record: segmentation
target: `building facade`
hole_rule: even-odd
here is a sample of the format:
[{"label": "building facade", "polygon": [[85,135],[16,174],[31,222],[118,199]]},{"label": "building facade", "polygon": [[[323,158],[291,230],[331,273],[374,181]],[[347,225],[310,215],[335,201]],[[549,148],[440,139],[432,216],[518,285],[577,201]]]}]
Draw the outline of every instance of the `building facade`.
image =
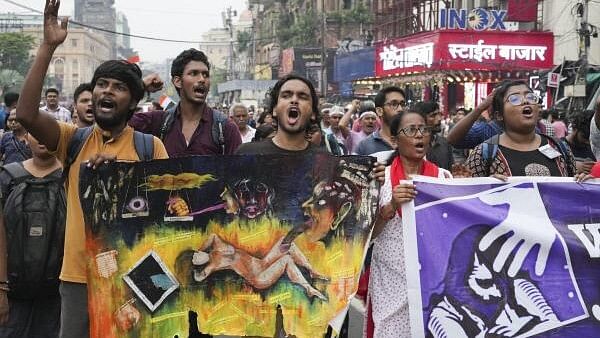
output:
[{"label": "building facade", "polygon": [[212,66],[221,69],[228,69],[228,65],[230,53],[231,44],[233,37],[231,37],[228,29],[222,28],[213,28],[203,34],[201,38],[202,42],[199,46],[199,50],[203,51],[207,56]]},{"label": "building facade", "polygon": [[[116,24],[117,18],[116,11],[114,7],[115,0],[74,0],[74,14],[75,20],[84,24],[112,31],[116,31]],[[110,51],[110,58],[113,59],[117,57],[117,36],[108,32],[101,33],[109,43]]]},{"label": "building facade", "polygon": [[[73,93],[76,87],[81,83],[87,82],[91,81],[94,71],[101,63],[111,58],[110,56],[111,50],[109,43],[104,36],[82,28],[76,28],[70,27],[67,39],[62,45],[58,47],[54,54],[47,73],[45,87],[56,87],[61,93],[61,101],[66,102],[71,102]],[[23,33],[33,36],[36,42],[31,52],[32,55],[36,52],[43,37],[43,26],[31,26],[23,28]]]}]

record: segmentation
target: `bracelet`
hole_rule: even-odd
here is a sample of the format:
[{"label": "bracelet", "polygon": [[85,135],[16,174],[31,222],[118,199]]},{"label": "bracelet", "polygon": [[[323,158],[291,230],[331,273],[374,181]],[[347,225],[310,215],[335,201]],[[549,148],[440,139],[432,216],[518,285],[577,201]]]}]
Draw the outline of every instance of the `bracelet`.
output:
[{"label": "bracelet", "polygon": [[10,290],[11,289],[7,286],[9,285],[0,285],[0,291],[4,291],[9,292]]},{"label": "bracelet", "polygon": [[9,281],[8,280],[6,281],[0,281],[0,285],[9,285]]}]

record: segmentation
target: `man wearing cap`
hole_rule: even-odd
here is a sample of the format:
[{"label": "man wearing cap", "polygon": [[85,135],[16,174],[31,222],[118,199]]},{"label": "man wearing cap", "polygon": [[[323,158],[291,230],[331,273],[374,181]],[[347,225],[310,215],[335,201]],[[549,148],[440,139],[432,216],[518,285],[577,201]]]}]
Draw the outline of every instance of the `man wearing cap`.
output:
[{"label": "man wearing cap", "polygon": [[[144,95],[145,90],[154,91],[155,78],[151,77],[144,83],[142,79],[142,73],[137,65],[117,60],[111,60],[103,63],[95,70],[91,84],[93,88],[92,97],[93,114],[96,122],[68,170],[66,186],[67,198],[67,208],[64,255],[62,269],[60,276],[61,314],[60,338],[80,338],[89,336],[89,321],[87,307],[86,260],[84,218],[79,195],[79,180],[80,164],[85,163],[92,169],[112,161],[140,161],[134,142],[134,130],[126,124],[133,114],[139,101]],[[67,35],[67,20],[58,21],[58,11],[60,3],[58,0],[46,0],[44,15],[44,38],[39,48],[22,88],[22,94],[17,107],[17,119],[30,133],[65,165],[67,161],[67,150],[77,130],[77,126],[70,124],[59,122],[50,115],[38,109],[38,105],[45,75],[54,52],[64,41]],[[152,159],[167,158],[167,153],[163,144],[158,138],[152,137]],[[149,152],[151,147],[144,148]]]},{"label": "man wearing cap", "polygon": [[321,130],[325,130],[329,128],[330,126],[330,111],[333,105],[332,105],[328,103],[325,103],[321,105],[321,111],[320,109],[321,115],[321,119],[320,126]]}]

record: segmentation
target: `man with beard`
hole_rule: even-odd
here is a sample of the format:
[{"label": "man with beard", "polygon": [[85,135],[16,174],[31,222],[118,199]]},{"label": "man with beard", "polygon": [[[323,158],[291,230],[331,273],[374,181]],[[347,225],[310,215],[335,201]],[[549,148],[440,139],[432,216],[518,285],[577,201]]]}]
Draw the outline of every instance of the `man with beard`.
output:
[{"label": "man with beard", "polygon": [[[314,87],[310,81],[300,75],[290,74],[280,79],[274,86],[270,92],[270,105],[267,109],[278,122],[278,131],[274,137],[260,142],[245,143],[239,147],[236,154],[273,154],[302,155],[309,156],[318,153],[325,152],[325,149],[318,147],[307,140],[306,133],[310,125],[319,125],[318,108],[318,98]],[[385,166],[375,162],[373,171],[374,175],[381,183],[385,176]],[[342,337],[347,337],[347,320],[340,335]],[[283,172],[279,174],[290,174]]]},{"label": "man with beard", "polygon": [[[162,110],[135,114],[129,122],[133,129],[160,137],[164,143],[170,157],[180,157],[194,155],[204,155],[233,154],[242,142],[238,126],[223,114],[210,108],[205,101],[210,89],[210,65],[204,53],[193,48],[184,51],[176,57],[172,64],[171,70],[172,82],[180,98],[180,102],[174,110]],[[219,137],[215,138],[216,133]]]},{"label": "man with beard", "polygon": [[[46,0],[44,15],[44,38],[39,48],[22,88],[22,93],[17,108],[17,118],[30,133],[53,154],[57,157],[68,172],[66,185],[67,193],[67,209],[64,258],[60,277],[61,311],[61,322],[60,337],[89,337],[89,321],[87,307],[86,263],[84,218],[79,196],[79,180],[80,164],[85,163],[93,169],[111,161],[139,161],[140,157],[134,144],[134,138],[145,137],[141,134],[136,134],[127,124],[145,90],[153,90],[152,86],[145,86],[141,77],[141,70],[135,65],[124,61],[110,60],[100,65],[95,71],[91,84],[93,88],[92,100],[93,112],[96,124],[88,129],[90,133],[82,143],[80,150],[69,164],[67,158],[72,156],[70,149],[78,129],[75,125],[59,122],[50,115],[38,109],[40,94],[48,67],[54,52],[64,41],[67,35],[67,20],[58,21],[59,0]],[[152,143],[145,147],[144,157],[158,158],[167,158],[166,150],[158,138],[152,136]],[[151,145],[153,150],[151,156],[147,156]]]},{"label": "man with beard", "polygon": [[391,139],[390,124],[394,116],[403,110],[406,105],[405,94],[401,88],[394,86],[390,86],[379,91],[375,98],[375,106],[376,112],[380,119],[382,125],[379,131],[374,132],[357,145],[355,153],[359,155],[370,155],[377,156],[379,153],[383,155],[382,162],[386,160],[385,155],[394,149],[395,146]]},{"label": "man with beard", "polygon": [[76,125],[80,128],[89,127],[94,124],[94,118],[92,100],[92,96],[93,88],[90,83],[83,83],[78,86],[75,90],[74,95],[74,109],[77,116],[77,123]]},{"label": "man with beard", "polygon": [[441,126],[442,116],[439,110],[439,105],[435,102],[420,102],[415,105],[413,110],[423,116],[427,125],[432,128],[432,135],[430,148],[426,156],[427,160],[434,163],[439,167],[447,170],[451,170],[453,162],[452,148],[447,141],[441,134],[442,128]]},{"label": "man with beard", "polygon": [[246,143],[239,147],[236,154],[311,154],[323,151],[306,140],[306,130],[310,124],[318,124],[317,107],[318,99],[312,83],[301,76],[292,74],[284,77],[275,84],[270,93],[271,97],[270,104],[267,111],[271,112],[278,123],[278,131],[274,137],[260,142]]}]

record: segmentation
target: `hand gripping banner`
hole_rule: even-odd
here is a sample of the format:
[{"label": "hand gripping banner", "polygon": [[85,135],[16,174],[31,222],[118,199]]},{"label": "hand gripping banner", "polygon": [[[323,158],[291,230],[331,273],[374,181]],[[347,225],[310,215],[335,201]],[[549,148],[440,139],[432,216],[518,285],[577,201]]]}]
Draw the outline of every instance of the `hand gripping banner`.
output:
[{"label": "hand gripping banner", "polygon": [[404,240],[407,260],[408,292],[412,337],[597,337],[600,331],[600,186],[600,182],[576,183],[572,179],[554,178],[514,178],[505,183],[489,178],[438,181],[419,177],[415,182],[419,193],[413,203],[404,207]]},{"label": "hand gripping banner", "polygon": [[367,157],[336,157],[320,154],[313,156],[248,156],[194,157],[138,163],[118,163],[95,170],[82,170],[80,193],[85,216],[89,307],[92,337],[197,337],[201,333],[249,336],[284,337],[291,334],[300,337],[321,337],[330,325],[338,331],[356,289],[377,206],[379,184],[371,178],[372,160]]}]

